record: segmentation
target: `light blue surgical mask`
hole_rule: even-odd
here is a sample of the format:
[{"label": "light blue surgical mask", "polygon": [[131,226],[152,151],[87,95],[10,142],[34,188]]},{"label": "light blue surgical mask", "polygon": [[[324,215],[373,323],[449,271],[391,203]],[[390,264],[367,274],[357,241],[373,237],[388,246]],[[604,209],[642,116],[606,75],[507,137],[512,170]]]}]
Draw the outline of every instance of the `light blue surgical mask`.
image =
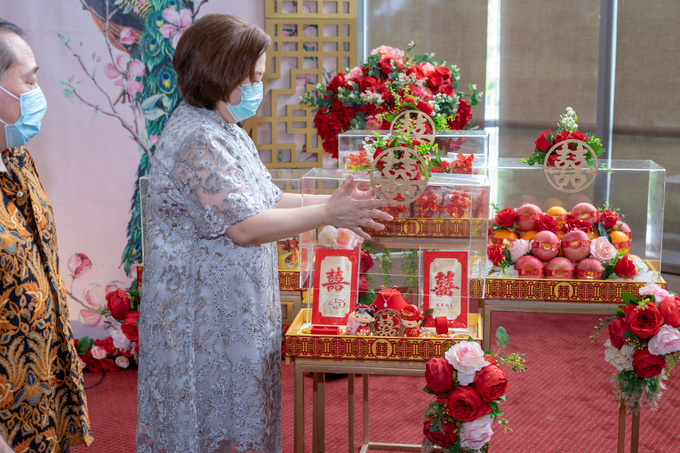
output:
[{"label": "light blue surgical mask", "polygon": [[263,82],[257,82],[249,85],[243,85],[240,87],[241,91],[241,100],[239,104],[235,105],[227,104],[227,108],[236,121],[239,122],[255,115],[263,98]]},{"label": "light blue surgical mask", "polygon": [[21,115],[15,124],[10,125],[6,123],[1,119],[0,120],[5,126],[6,144],[7,148],[11,148],[26,145],[30,138],[37,134],[40,130],[41,122],[46,112],[47,106],[46,99],[42,91],[39,87],[18,97],[13,94],[0,85],[1,89],[14,98],[19,100],[21,108]]}]

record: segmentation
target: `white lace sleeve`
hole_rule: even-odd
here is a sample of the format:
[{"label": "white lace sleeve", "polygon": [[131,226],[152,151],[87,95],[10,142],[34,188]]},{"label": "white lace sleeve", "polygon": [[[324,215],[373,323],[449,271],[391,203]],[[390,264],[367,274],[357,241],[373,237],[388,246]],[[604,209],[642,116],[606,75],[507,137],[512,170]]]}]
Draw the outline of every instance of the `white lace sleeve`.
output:
[{"label": "white lace sleeve", "polygon": [[186,199],[187,207],[198,232],[202,237],[211,238],[223,235],[228,228],[256,214],[263,208],[260,198],[252,189],[258,183],[257,175],[253,175],[249,166],[243,164],[240,154],[245,151],[239,141],[205,132],[201,129],[195,134],[188,138],[180,149],[179,156],[174,169],[174,175]]}]

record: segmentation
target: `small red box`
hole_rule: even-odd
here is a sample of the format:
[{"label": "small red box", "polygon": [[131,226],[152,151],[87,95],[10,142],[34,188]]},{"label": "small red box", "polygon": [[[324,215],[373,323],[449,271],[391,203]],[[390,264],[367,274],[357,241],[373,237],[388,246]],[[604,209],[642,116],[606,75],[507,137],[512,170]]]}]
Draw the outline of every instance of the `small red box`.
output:
[{"label": "small red box", "polygon": [[446,316],[443,316],[435,318],[436,333],[439,335],[444,335],[448,334],[448,320]]},{"label": "small red box", "polygon": [[340,331],[339,326],[335,325],[313,325],[311,329],[311,335],[339,335]]}]

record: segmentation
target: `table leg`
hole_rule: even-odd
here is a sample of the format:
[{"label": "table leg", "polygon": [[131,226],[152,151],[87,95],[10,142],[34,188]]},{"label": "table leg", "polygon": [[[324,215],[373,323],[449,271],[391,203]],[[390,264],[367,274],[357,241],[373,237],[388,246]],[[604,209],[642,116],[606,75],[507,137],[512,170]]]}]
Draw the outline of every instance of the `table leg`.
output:
[{"label": "table leg", "polygon": [[626,408],[625,404],[621,404],[620,407],[619,416],[618,439],[618,444],[617,453],[625,453],[625,442],[626,420]]},{"label": "table leg", "polygon": [[325,413],[324,390],[325,374],[314,372],[313,377],[313,453],[323,453],[325,450],[325,436],[324,427],[325,422],[324,417]]},{"label": "table leg", "polygon": [[304,436],[304,384],[303,373],[300,367],[294,364],[294,453],[305,453]]},{"label": "table leg", "polygon": [[482,299],[479,300],[483,317],[483,331],[482,347],[484,351],[490,351],[491,335],[491,310],[487,309]]},{"label": "table leg", "polygon": [[355,384],[355,375],[351,373],[348,376],[348,423],[349,453],[355,453]]},{"label": "table leg", "polygon": [[638,453],[639,437],[640,415],[633,413],[632,416],[631,444],[631,453]]},{"label": "table leg", "polygon": [[368,374],[362,374],[363,380],[363,444],[366,445],[369,443],[369,405],[368,394],[369,390],[368,385]]}]

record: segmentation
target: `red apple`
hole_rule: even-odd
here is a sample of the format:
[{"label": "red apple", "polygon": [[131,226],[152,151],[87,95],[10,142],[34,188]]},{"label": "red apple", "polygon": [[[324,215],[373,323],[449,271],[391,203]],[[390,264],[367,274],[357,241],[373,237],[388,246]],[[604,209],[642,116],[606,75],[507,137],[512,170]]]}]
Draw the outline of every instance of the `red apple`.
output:
[{"label": "red apple", "polygon": [[559,240],[557,236],[550,231],[545,230],[537,233],[532,240],[532,254],[539,259],[543,261],[548,261],[558,255],[559,251]]},{"label": "red apple", "polygon": [[589,256],[590,252],[590,239],[586,232],[579,230],[572,230],[564,236],[561,242],[562,250],[564,256],[572,261],[579,261]]},{"label": "red apple", "polygon": [[585,258],[578,263],[576,273],[576,277],[580,279],[601,279],[603,275],[604,271],[604,267],[602,263],[598,260],[594,258]]},{"label": "red apple", "polygon": [[535,230],[535,224],[537,216],[541,215],[542,213],[541,209],[537,206],[533,204],[526,204],[517,209],[517,223],[521,231],[528,231]]},{"label": "red apple", "polygon": [[614,229],[622,232],[626,234],[629,238],[630,239],[632,239],[632,232],[628,225],[626,223],[622,222],[618,222]]},{"label": "red apple", "polygon": [[533,256],[529,255],[521,256],[514,265],[514,269],[518,271],[520,277],[532,277],[534,278],[543,277],[544,273],[544,266],[542,262],[537,258]]},{"label": "red apple", "polygon": [[586,220],[594,224],[597,222],[598,216],[598,211],[592,204],[588,203],[579,203],[571,209],[571,214],[575,216],[577,219]]},{"label": "red apple", "polygon": [[573,264],[568,258],[562,257],[556,257],[549,261],[545,268],[545,274],[546,278],[563,279],[570,279],[574,277],[574,270],[575,268]]}]

